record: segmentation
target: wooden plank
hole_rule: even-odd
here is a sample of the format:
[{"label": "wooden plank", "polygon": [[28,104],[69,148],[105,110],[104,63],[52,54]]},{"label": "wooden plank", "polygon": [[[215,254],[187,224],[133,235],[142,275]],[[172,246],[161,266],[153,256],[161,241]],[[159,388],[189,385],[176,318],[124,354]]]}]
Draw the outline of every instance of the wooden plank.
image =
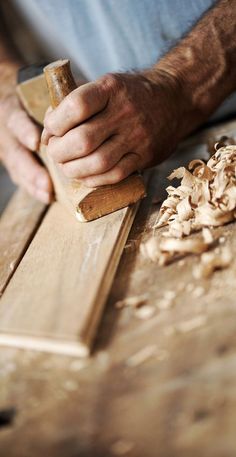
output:
[{"label": "wooden plank", "polygon": [[126,208],[87,224],[80,224],[63,209],[58,203],[54,203],[46,215],[44,220],[6,290],[0,302],[0,344],[71,355],[84,356],[88,355],[117,266],[137,209],[137,205]]},{"label": "wooden plank", "polygon": [[[94,356],[89,360],[73,360],[67,357],[50,356],[1,348],[0,367],[0,404],[5,408],[16,407],[16,420],[14,424],[1,430],[0,445],[2,456],[40,457],[45,454],[51,457],[64,457],[69,455],[98,456],[118,455],[154,457],[159,456],[190,457],[204,456],[233,457],[235,452],[236,394],[236,321],[235,317],[236,263],[228,269],[216,272],[212,278],[200,285],[204,287],[204,295],[194,293],[199,284],[191,275],[193,266],[199,261],[198,257],[192,256],[166,267],[160,267],[144,259],[138,251],[139,242],[146,239],[157,216],[157,205],[151,205],[152,197],[158,194],[163,181],[163,175],[157,171],[149,187],[149,196],[141,204],[113,284],[103,323],[100,327]],[[135,310],[128,308],[117,310],[114,305],[117,300],[147,292],[150,294],[149,304],[156,305],[163,296],[173,290],[178,291],[172,306],[167,309],[157,309],[156,315],[146,320],[137,319]],[[227,243],[236,254],[236,224],[219,228]],[[200,314],[206,315],[206,324],[181,333],[181,324],[196,318]],[[142,363],[134,365],[134,357],[147,347],[155,348],[153,354]],[[166,170],[189,160],[190,147],[187,155],[172,159]],[[200,155],[204,147],[201,143],[195,157]]]},{"label": "wooden plank", "polygon": [[42,203],[38,202],[22,190],[18,190],[14,195],[3,214],[0,220],[0,294],[2,294],[6,286],[18,265],[28,246],[36,230],[42,219],[46,207]]}]

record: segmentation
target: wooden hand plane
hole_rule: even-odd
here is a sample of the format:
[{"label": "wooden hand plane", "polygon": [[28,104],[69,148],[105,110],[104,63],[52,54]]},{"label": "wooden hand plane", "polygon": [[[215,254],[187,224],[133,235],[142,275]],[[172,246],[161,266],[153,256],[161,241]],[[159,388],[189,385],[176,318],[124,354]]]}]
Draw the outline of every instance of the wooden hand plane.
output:
[{"label": "wooden hand plane", "polygon": [[[145,187],[143,179],[141,175],[137,173],[131,175],[122,181],[116,184],[103,186],[95,188],[89,188],[82,184],[79,180],[66,178],[61,170],[58,166],[47,153],[47,146],[41,145],[38,153],[41,158],[49,170],[54,186],[56,199],[64,205],[81,222],[93,220],[127,206],[131,204],[135,203],[145,196]],[[59,60],[44,67],[37,65],[23,68],[19,73],[19,78],[17,88],[18,95],[24,107],[28,113],[38,124],[43,125],[44,116],[47,108],[50,104],[54,108],[73,90],[77,87],[71,72],[69,60]]]}]

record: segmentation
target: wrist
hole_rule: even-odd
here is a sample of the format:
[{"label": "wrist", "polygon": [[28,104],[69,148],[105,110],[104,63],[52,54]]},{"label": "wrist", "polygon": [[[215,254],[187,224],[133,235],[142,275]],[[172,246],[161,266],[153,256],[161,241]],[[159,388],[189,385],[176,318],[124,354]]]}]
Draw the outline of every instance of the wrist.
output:
[{"label": "wrist", "polygon": [[5,60],[0,62],[0,99],[4,99],[6,98],[15,91],[16,86],[17,82],[17,74],[19,67],[20,69],[20,64],[16,62],[7,60]]},{"label": "wrist", "polygon": [[162,100],[161,104],[165,118],[169,120],[169,124],[170,134],[174,135],[174,140],[176,145],[183,139],[205,121],[203,113],[194,105],[188,85],[180,72],[170,65],[161,61],[150,69],[143,72],[143,74],[156,88],[158,104],[161,96]]}]

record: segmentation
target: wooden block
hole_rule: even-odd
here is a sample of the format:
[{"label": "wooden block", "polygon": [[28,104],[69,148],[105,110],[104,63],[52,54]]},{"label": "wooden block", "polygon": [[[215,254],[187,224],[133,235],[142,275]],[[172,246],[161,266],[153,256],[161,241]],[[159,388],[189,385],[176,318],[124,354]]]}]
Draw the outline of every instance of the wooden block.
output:
[{"label": "wooden block", "polygon": [[132,204],[135,203],[146,196],[146,192],[143,177],[136,173],[117,183],[112,185],[101,186],[96,188],[89,188],[82,184],[79,180],[66,178],[59,166],[47,155],[47,147],[41,144],[39,155],[47,167],[53,180],[56,198],[79,222],[89,222]]},{"label": "wooden block", "polygon": [[42,74],[17,85],[17,92],[21,102],[28,113],[35,121],[42,125],[44,120],[45,113],[50,104],[49,96],[44,74]]},{"label": "wooden block", "polygon": [[14,195],[0,219],[0,295],[1,295],[23,256],[37,228],[41,221],[46,208],[42,203],[38,202],[22,190],[18,190]]},{"label": "wooden block", "polygon": [[79,356],[88,356],[106,299],[108,295],[117,266],[137,209],[137,205],[120,210],[88,224],[80,224],[63,209],[59,204],[55,202],[48,211],[45,218],[8,286],[0,302],[0,344],[4,345]]}]

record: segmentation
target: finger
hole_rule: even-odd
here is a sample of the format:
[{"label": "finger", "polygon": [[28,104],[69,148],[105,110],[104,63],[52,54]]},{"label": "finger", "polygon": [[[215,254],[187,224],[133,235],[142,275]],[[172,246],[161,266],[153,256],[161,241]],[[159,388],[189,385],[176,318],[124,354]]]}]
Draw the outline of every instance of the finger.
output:
[{"label": "finger", "polygon": [[114,128],[112,120],[105,113],[96,116],[89,121],[71,130],[61,137],[51,137],[51,138],[48,144],[47,152],[56,162],[63,163],[78,159],[86,156],[100,147],[114,132]]},{"label": "finger", "polygon": [[[47,145],[49,140],[51,136],[51,135],[47,129],[46,131],[45,127],[41,133],[41,143],[45,144],[46,145]],[[44,122],[46,117],[46,116],[50,114],[53,110],[54,109],[50,106],[49,106],[46,111],[44,118]]]},{"label": "finger", "polygon": [[24,110],[20,109],[15,109],[11,114],[8,119],[7,124],[8,129],[9,129],[18,141],[28,149],[32,151],[38,150],[40,139],[41,132],[39,127],[32,121]]},{"label": "finger", "polygon": [[14,182],[27,190],[34,196],[46,204],[52,200],[53,188],[51,180],[47,171],[42,165],[40,165],[30,151],[20,144],[13,138],[9,137],[5,143],[8,153],[3,155],[3,161],[10,175]]},{"label": "finger", "polygon": [[124,156],[121,159],[114,167],[105,173],[99,175],[86,178],[82,180],[85,185],[89,187],[98,187],[104,185],[114,184],[119,182],[124,179],[128,176],[135,171],[139,169],[137,157],[137,154],[133,153],[129,153]]},{"label": "finger", "polygon": [[81,86],[73,91],[50,113],[46,114],[44,122],[45,131],[42,136],[42,141],[45,142],[49,134],[55,136],[62,136],[68,131],[104,109],[108,101],[108,91],[103,89],[103,85],[98,82],[91,82]]},{"label": "finger", "polygon": [[62,170],[67,177],[81,179],[86,177],[100,174],[104,173],[109,170],[117,164],[123,155],[127,152],[123,144],[122,146],[115,135],[108,140],[99,148],[94,152],[87,156],[79,159],[64,163],[62,166]]}]

